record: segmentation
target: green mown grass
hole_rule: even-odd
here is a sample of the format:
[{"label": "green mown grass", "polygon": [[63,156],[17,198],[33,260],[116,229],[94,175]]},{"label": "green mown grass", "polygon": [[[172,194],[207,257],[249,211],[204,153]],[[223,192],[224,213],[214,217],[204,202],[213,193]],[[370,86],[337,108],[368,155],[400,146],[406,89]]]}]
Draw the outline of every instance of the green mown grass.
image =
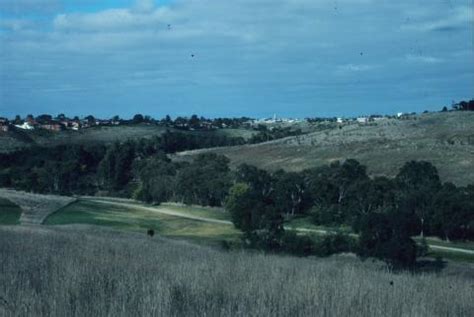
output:
[{"label": "green mown grass", "polygon": [[0,198],[0,225],[14,225],[19,224],[19,220],[21,215],[21,208],[16,205],[5,199]]},{"label": "green mown grass", "polygon": [[[223,240],[237,240],[239,236],[239,232],[230,225],[209,223],[201,221],[166,215],[155,212],[124,206],[108,205],[103,203],[86,200],[80,200],[58,211],[51,215],[45,220],[44,224],[49,225],[80,224],[85,224],[105,226],[134,231],[144,232],[149,229],[154,229],[156,233],[166,237],[183,238],[200,242],[219,242]],[[178,206],[164,206],[160,208],[174,209],[181,212],[186,211],[187,214],[192,214],[192,209]],[[200,211],[193,215],[203,216],[202,211],[205,208],[196,208]],[[206,214],[208,216],[216,211],[209,210]]]}]

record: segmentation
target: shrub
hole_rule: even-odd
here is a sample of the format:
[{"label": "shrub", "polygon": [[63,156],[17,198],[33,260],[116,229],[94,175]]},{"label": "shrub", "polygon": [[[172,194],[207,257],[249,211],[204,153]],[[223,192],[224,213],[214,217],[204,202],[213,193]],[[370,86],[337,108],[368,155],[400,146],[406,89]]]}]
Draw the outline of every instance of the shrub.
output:
[{"label": "shrub", "polygon": [[346,252],[353,252],[355,248],[355,242],[353,238],[346,234],[342,233],[336,233],[334,234],[330,234],[319,240],[315,245],[315,254],[319,256],[329,256],[333,254],[341,253]]}]

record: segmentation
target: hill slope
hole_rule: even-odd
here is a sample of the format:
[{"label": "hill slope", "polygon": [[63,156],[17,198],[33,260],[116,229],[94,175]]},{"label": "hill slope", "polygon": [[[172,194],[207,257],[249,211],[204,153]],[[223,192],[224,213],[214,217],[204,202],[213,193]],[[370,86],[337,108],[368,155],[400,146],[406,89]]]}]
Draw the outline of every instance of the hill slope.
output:
[{"label": "hill slope", "polygon": [[135,125],[105,126],[89,128],[77,131],[70,130],[58,132],[52,132],[45,130],[24,131],[19,129],[6,133],[0,131],[0,153],[4,153],[13,151],[34,145],[45,146],[53,146],[67,144],[89,144],[93,143],[108,144],[118,141],[122,142],[131,139],[149,138],[160,135],[167,130],[198,135],[206,135],[213,134],[219,136],[250,138],[255,132],[247,129],[227,129],[207,131],[187,131],[153,125],[139,124]]},{"label": "hill slope", "polygon": [[247,163],[269,170],[284,169],[290,171],[297,171],[326,164],[336,160],[343,160],[349,158],[354,158],[367,165],[370,175],[379,175],[394,176],[402,165],[408,160],[426,160],[431,162],[438,168],[442,181],[450,181],[460,185],[474,183],[474,112],[451,112],[449,113],[433,113],[420,115],[404,120],[390,119],[366,125],[353,124],[345,125],[340,128],[316,132],[301,136],[287,138],[260,144],[195,151],[184,152],[177,155],[176,159],[187,159],[191,156],[204,151],[210,151],[223,154],[230,158],[234,167],[242,163]]}]

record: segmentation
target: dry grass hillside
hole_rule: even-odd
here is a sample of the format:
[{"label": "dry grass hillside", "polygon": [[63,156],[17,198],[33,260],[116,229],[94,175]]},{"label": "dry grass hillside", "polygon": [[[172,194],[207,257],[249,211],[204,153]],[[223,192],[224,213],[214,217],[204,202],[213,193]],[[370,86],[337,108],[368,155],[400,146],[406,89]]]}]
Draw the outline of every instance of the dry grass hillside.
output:
[{"label": "dry grass hillside", "polygon": [[291,137],[261,144],[196,151],[189,151],[178,154],[177,159],[184,159],[203,151],[210,151],[226,155],[230,158],[234,167],[242,163],[246,163],[270,170],[283,169],[291,171],[297,171],[330,163],[331,161],[353,158],[368,166],[368,170],[371,175],[380,175],[393,176],[406,161],[413,160],[426,160],[431,162],[438,168],[442,181],[450,181],[460,185],[474,183],[474,112],[451,112],[449,113],[430,113],[411,117],[405,120],[391,119],[365,125],[359,124],[347,124],[339,128],[316,132],[296,137]]},{"label": "dry grass hillside", "polygon": [[178,241],[147,237],[145,233],[128,233],[94,227],[0,227],[0,306],[0,316],[273,316],[474,316],[474,294],[472,290],[472,270],[468,271],[415,274],[404,273],[392,274],[380,264],[360,261],[350,256],[338,256],[326,259],[309,258],[305,259],[243,252],[227,252]]}]

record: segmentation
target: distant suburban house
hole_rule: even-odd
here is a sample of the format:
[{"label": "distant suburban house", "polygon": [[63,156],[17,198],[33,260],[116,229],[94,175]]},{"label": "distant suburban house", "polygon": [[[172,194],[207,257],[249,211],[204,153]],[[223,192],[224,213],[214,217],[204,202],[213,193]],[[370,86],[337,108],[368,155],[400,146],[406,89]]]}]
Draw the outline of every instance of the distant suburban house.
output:
[{"label": "distant suburban house", "polygon": [[343,123],[343,118],[338,117],[337,119],[337,123]]},{"label": "distant suburban house", "polygon": [[35,126],[33,125],[29,122],[25,122],[20,125],[16,125],[14,126],[20,129],[27,130],[31,130],[35,129]]},{"label": "distant suburban house", "polygon": [[355,120],[359,123],[365,124],[369,122],[369,118],[365,117],[359,117]]},{"label": "distant suburban house", "polygon": [[58,122],[50,121],[52,122],[47,122],[40,125],[41,128],[46,130],[58,132],[64,129],[64,126]]}]

